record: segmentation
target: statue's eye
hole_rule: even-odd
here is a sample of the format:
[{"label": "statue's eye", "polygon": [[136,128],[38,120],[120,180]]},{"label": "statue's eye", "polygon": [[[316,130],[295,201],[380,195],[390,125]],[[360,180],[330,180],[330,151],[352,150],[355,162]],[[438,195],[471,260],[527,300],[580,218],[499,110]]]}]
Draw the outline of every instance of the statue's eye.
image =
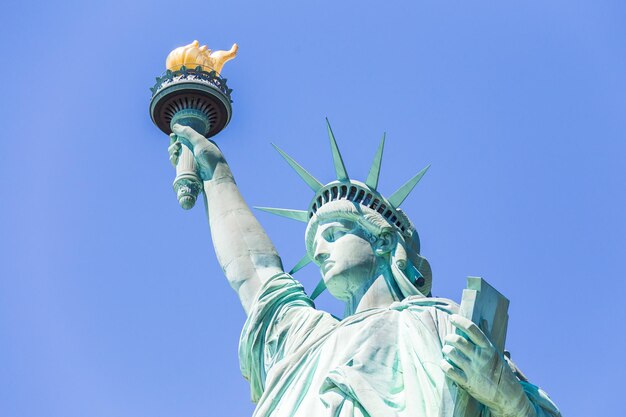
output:
[{"label": "statue's eye", "polygon": [[324,230],[323,236],[325,240],[329,242],[333,242],[343,236],[347,233],[347,230],[340,228],[330,228],[325,231]]},{"label": "statue's eye", "polygon": [[326,229],[322,234],[323,239],[329,242],[333,242],[334,240],[334,234],[332,230],[333,229]]}]

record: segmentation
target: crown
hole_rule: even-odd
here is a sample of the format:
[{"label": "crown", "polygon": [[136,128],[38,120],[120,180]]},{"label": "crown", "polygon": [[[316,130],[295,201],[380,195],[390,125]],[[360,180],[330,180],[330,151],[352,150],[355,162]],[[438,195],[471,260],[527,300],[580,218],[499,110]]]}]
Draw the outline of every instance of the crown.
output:
[{"label": "crown", "polygon": [[[315,194],[307,210],[300,210],[266,207],[254,207],[258,209],[276,215],[307,223],[311,220],[320,208],[334,201],[345,200],[365,207],[378,213],[394,228],[406,238],[411,238],[417,245],[419,252],[419,238],[415,229],[408,218],[400,208],[402,204],[427,171],[430,165],[424,168],[393,193],[390,197],[386,198],[377,190],[382,163],[382,159],[386,135],[383,136],[375,154],[368,176],[364,183],[350,178],[348,174],[329,121],[326,118],[326,122],[336,176],[336,180],[324,185],[314,177],[292,158],[274,144],[272,144],[279,153],[313,191]],[[295,273],[312,261],[311,257],[307,254],[291,269],[290,274]],[[313,292],[311,299],[315,298],[324,290],[323,279]]]}]

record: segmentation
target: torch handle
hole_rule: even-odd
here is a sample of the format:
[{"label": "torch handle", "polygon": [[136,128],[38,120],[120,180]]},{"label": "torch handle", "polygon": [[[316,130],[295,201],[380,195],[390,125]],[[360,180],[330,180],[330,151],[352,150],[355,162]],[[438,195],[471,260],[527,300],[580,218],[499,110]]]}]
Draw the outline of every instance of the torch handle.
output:
[{"label": "torch handle", "polygon": [[198,195],[202,188],[202,182],[196,173],[196,165],[193,153],[186,146],[182,146],[178,162],[176,166],[176,176],[174,180],[173,187],[177,195],[178,201],[182,208],[187,210],[192,208],[195,204]]}]

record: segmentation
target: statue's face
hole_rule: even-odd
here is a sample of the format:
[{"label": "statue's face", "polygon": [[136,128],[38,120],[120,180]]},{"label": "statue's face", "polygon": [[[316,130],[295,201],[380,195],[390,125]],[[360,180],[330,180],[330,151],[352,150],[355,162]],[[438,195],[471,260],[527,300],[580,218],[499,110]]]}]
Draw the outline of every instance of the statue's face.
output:
[{"label": "statue's face", "polygon": [[377,264],[377,258],[372,244],[368,239],[367,234],[354,222],[342,219],[337,219],[320,223],[315,236],[314,245],[314,260],[319,267],[328,290],[335,297],[344,301],[348,300],[355,292],[369,281],[375,275]]}]

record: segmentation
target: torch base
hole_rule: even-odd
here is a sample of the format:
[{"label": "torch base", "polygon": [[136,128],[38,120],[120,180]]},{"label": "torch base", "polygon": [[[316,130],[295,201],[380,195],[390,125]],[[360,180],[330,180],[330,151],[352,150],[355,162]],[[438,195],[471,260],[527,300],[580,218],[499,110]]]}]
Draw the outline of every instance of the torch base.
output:
[{"label": "torch base", "polygon": [[157,79],[157,84],[152,88],[153,94],[150,106],[150,112],[152,120],[158,128],[168,135],[172,132],[171,127],[176,123],[189,126],[206,137],[214,136],[222,130],[229,123],[232,113],[230,90],[226,86],[226,81],[213,72],[203,72],[198,67],[195,71],[184,68],[174,72],[168,71],[165,76]]}]

